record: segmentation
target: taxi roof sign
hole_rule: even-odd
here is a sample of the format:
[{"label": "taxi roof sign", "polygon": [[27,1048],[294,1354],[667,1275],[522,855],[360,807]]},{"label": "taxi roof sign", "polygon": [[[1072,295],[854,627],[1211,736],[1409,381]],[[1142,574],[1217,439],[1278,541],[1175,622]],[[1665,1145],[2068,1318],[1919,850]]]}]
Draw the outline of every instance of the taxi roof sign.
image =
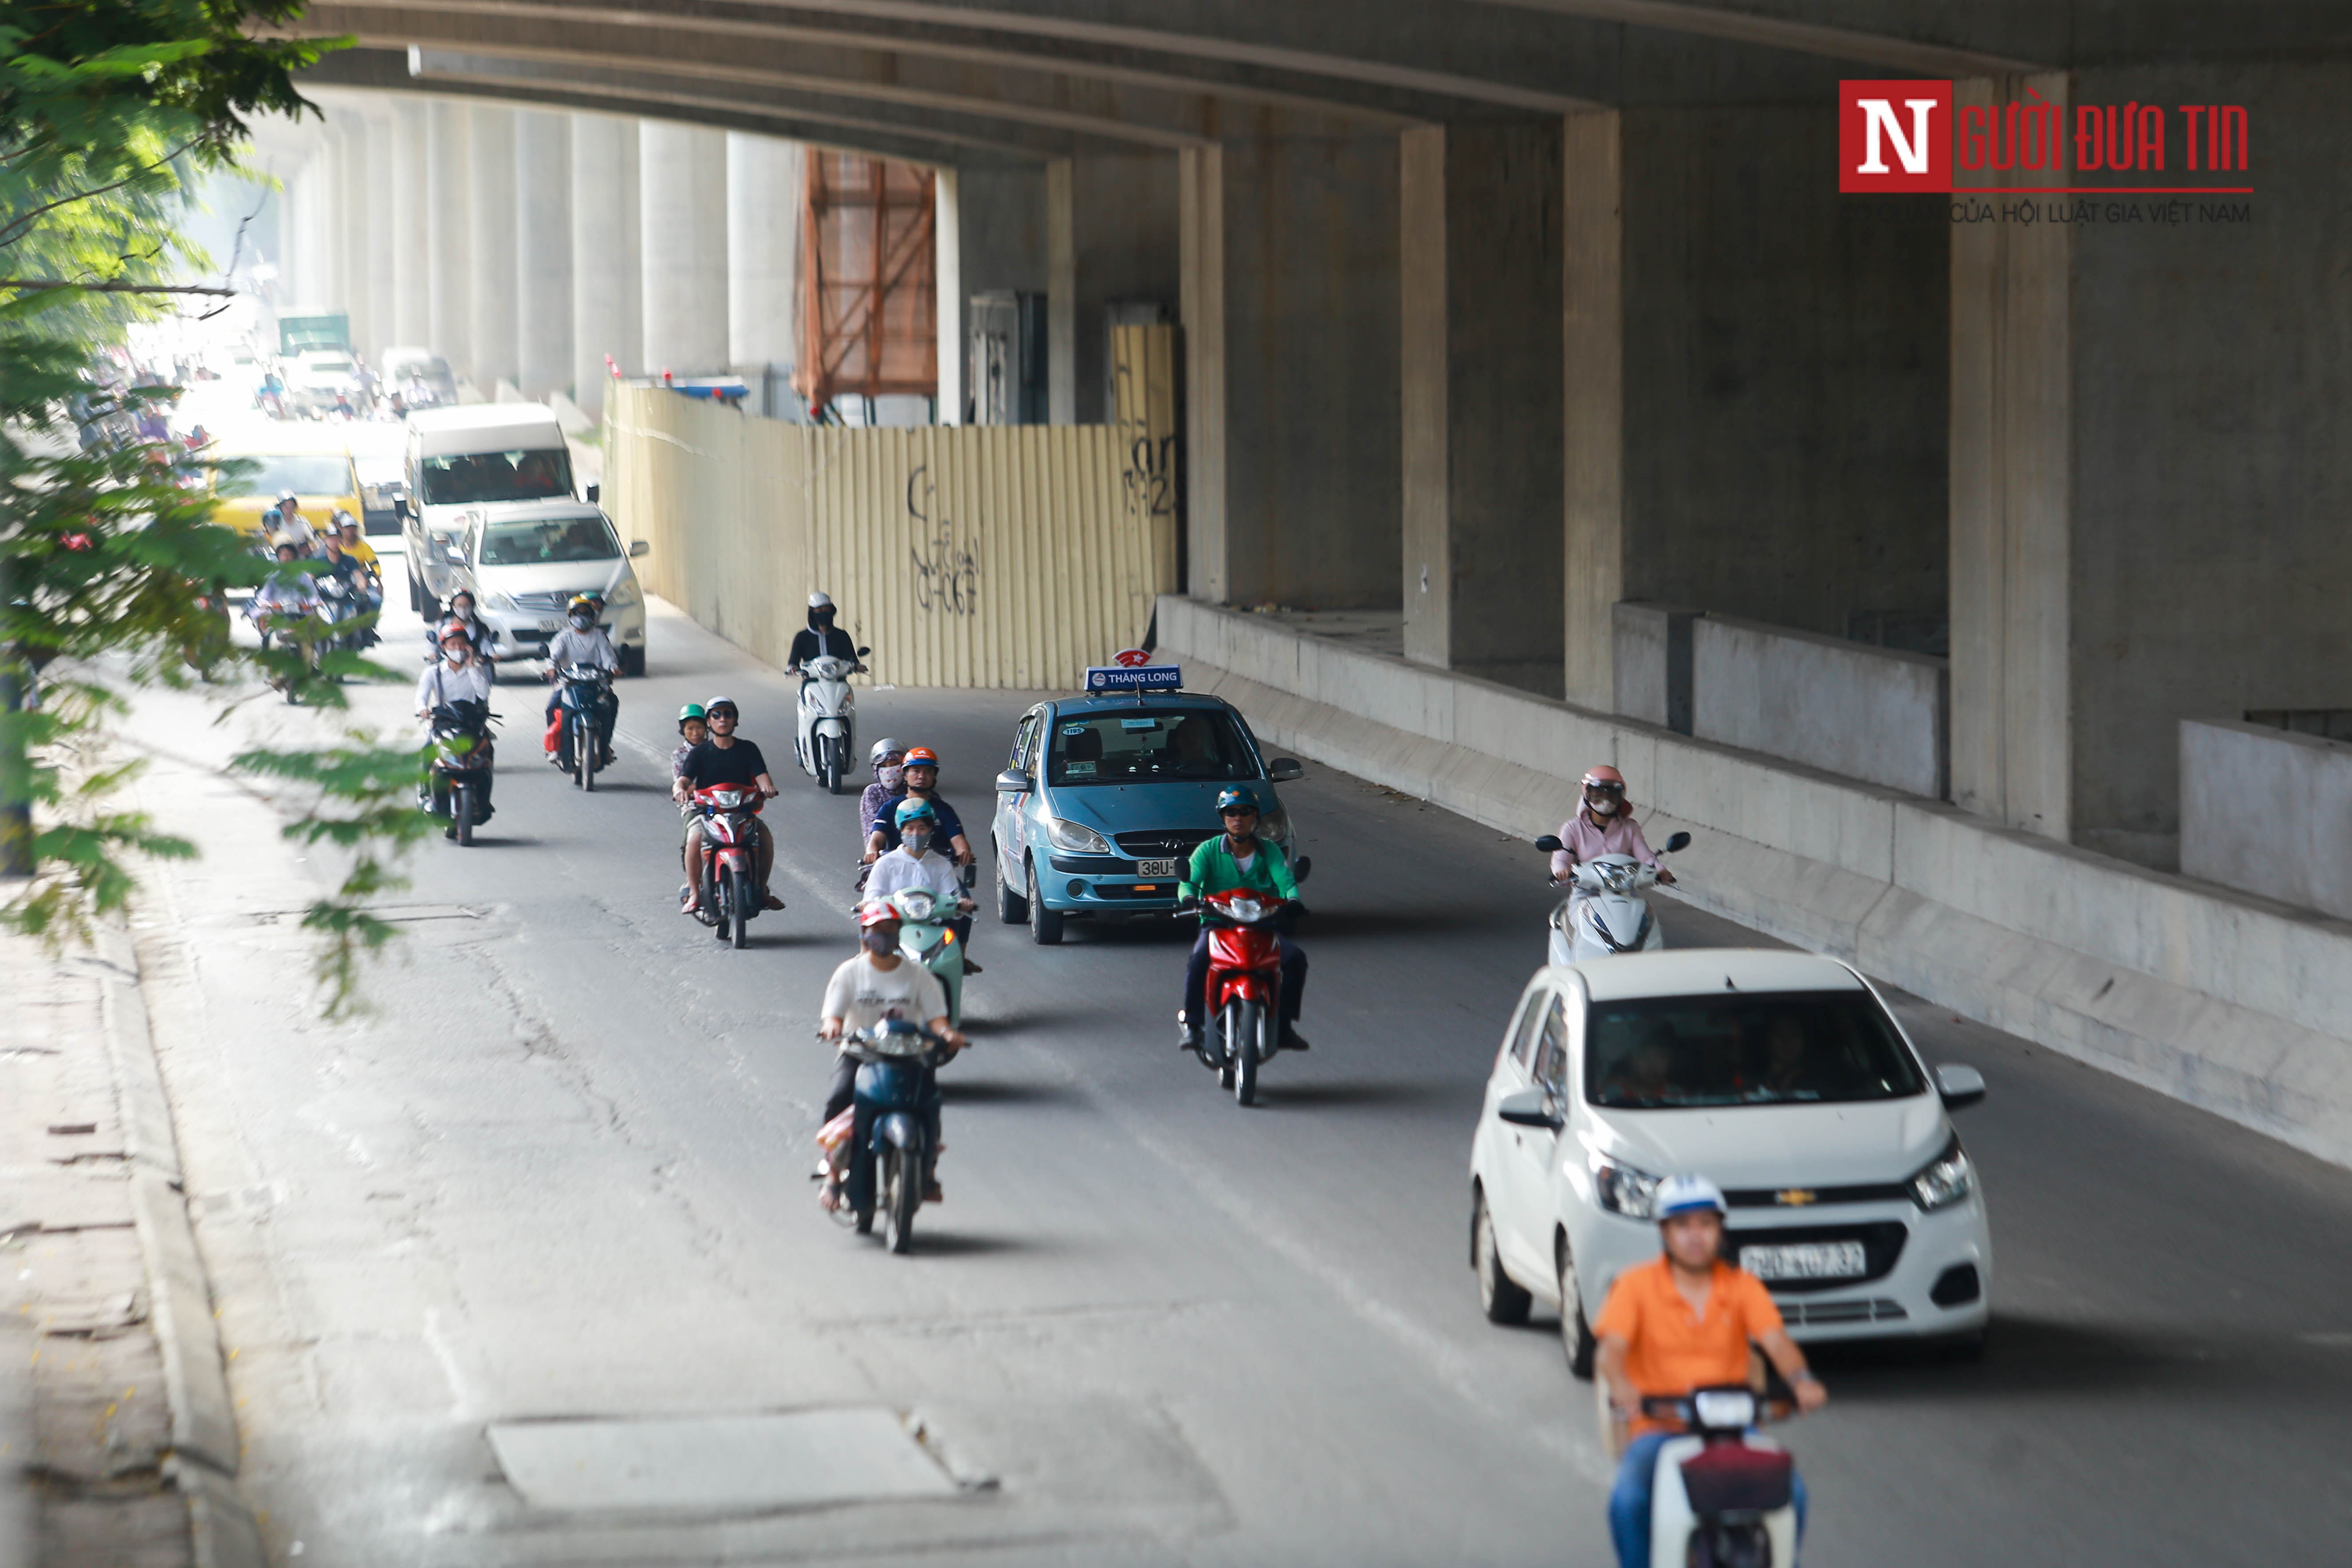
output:
[{"label": "taxi roof sign", "polygon": [[1181,687],[1181,666],[1143,664],[1131,666],[1088,667],[1085,673],[1085,689],[1089,695],[1138,694],[1180,690]]}]

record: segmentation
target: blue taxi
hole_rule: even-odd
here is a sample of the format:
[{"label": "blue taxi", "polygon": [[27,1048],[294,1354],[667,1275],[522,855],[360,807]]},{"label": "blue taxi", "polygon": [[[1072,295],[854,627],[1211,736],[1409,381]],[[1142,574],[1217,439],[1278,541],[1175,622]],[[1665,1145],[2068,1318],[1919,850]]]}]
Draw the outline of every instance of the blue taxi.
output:
[{"label": "blue taxi", "polygon": [[1281,845],[1302,881],[1310,867],[1295,853],[1294,828],[1273,786],[1303,777],[1302,764],[1287,757],[1267,761],[1240,712],[1213,695],[1160,691],[1074,697],[1040,703],[1020,720],[1005,771],[997,777],[998,802],[992,825],[1000,918],[1007,923],[1027,922],[1036,943],[1057,943],[1067,918],[1168,914],[1175,910],[1179,882],[1194,847],[1220,831],[1215,797],[1234,784],[1247,785],[1259,796],[1263,836]]}]

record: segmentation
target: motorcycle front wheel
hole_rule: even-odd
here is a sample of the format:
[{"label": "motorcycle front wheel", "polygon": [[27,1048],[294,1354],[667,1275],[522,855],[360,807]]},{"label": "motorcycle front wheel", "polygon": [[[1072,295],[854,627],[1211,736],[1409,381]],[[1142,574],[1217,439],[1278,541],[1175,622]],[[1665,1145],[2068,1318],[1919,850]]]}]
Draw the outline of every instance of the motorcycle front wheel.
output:
[{"label": "motorcycle front wheel", "polygon": [[731,933],[729,937],[731,946],[739,950],[748,946],[748,922],[752,906],[747,876],[741,869],[730,868],[728,874],[727,903],[731,911]]},{"label": "motorcycle front wheel", "polygon": [[1254,1105],[1263,1032],[1267,1023],[1262,1003],[1244,999],[1234,1004],[1230,1013],[1237,1018],[1231,1040],[1233,1050],[1234,1090],[1237,1105],[1246,1108]]},{"label": "motorcycle front wheel", "polygon": [[457,842],[462,847],[470,847],[473,841],[474,814],[471,802],[471,787],[464,782],[453,783],[449,792],[453,818],[457,830]]},{"label": "motorcycle front wheel", "polygon": [[817,742],[821,781],[828,795],[838,795],[841,791],[843,766],[839,743],[830,737],[818,737]]},{"label": "motorcycle front wheel", "polygon": [[886,1247],[894,1254],[906,1254],[911,1246],[914,1217],[921,1198],[921,1181],[919,1157],[911,1151],[894,1146],[885,1157],[883,1193]]}]

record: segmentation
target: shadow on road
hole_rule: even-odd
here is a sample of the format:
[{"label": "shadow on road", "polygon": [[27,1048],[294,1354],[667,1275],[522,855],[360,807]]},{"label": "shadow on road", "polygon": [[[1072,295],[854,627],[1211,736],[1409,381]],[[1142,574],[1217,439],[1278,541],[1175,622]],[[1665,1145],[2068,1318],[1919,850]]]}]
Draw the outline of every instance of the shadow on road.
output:
[{"label": "shadow on road", "polygon": [[1294,1108],[1408,1107],[1417,1109],[1438,1108],[1463,1099],[1458,1091],[1425,1085],[1396,1082],[1355,1082],[1285,1084],[1262,1076],[1259,1081],[1258,1103],[1266,1108]]},{"label": "shadow on road", "polygon": [[1843,1400],[1910,1399],[1923,1394],[1972,1396],[2130,1394],[2136,1400],[2161,1388],[2177,1391],[2242,1384],[2248,1370],[2242,1365],[2225,1366],[2213,1349],[2187,1338],[2162,1338],[2090,1324],[1996,1313],[1980,1359],[1970,1361],[1948,1345],[1897,1342],[1811,1345],[1807,1353]]},{"label": "shadow on road", "polygon": [[959,1079],[944,1075],[939,1080],[943,1102],[949,1105],[1076,1105],[1084,1102],[1084,1096],[1074,1089],[1050,1083],[982,1079]]}]

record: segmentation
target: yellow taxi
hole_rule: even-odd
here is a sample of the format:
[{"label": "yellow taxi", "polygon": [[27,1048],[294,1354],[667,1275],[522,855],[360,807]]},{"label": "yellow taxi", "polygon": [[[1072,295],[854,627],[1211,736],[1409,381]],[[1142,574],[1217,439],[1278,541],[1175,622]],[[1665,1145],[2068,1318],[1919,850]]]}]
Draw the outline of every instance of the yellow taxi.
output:
[{"label": "yellow taxi", "polygon": [[[331,426],[277,424],[268,428],[224,436],[201,454],[210,467],[209,481],[215,500],[214,521],[259,541],[262,514],[274,507],[279,495],[292,491],[303,515],[314,530],[323,531],[338,509],[360,519],[364,514],[360,487],[348,443],[341,430]],[[246,470],[234,477],[224,475],[219,465],[236,460]]]}]

